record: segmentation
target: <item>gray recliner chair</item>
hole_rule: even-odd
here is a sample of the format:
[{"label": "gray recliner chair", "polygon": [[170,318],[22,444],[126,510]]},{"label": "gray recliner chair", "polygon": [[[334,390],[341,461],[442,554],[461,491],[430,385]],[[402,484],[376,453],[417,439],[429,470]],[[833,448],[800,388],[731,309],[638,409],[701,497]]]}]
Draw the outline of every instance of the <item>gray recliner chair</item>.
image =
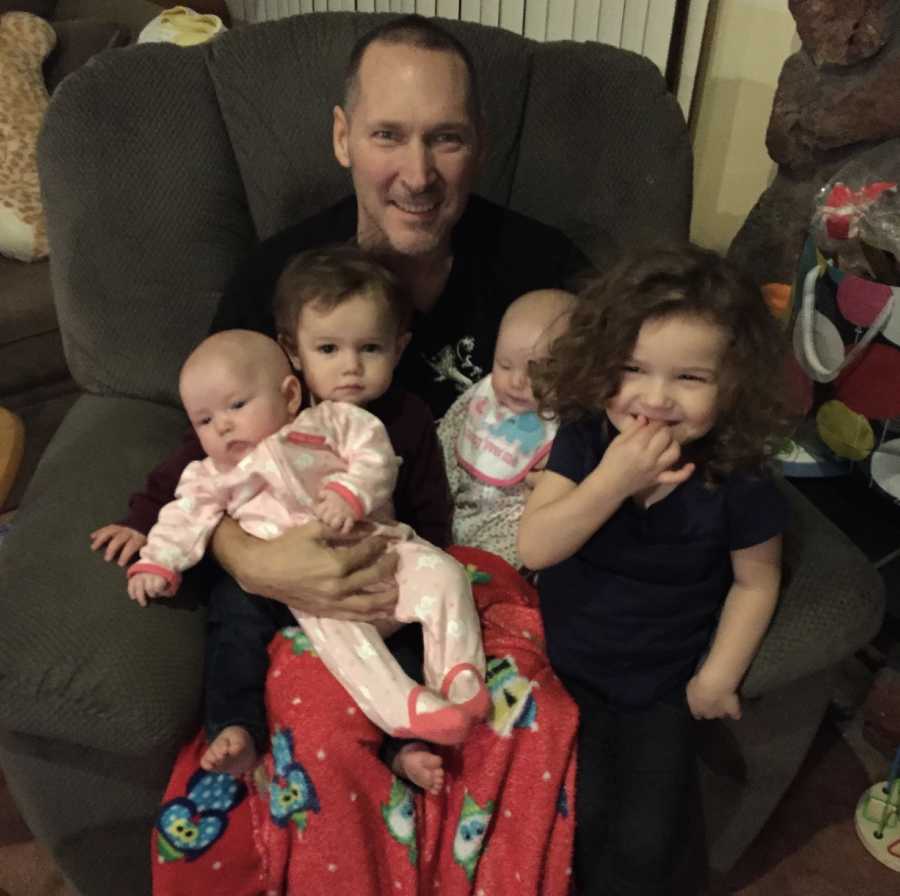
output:
[{"label": "gray recliner chair", "polygon": [[[340,98],[343,64],[355,39],[378,20],[373,15],[329,13],[297,17],[229,32],[205,46],[142,45],[104,54],[67,80],[53,98],[40,144],[40,167],[47,207],[53,281],[67,360],[82,393],[41,461],[0,555],[0,762],[25,818],[82,895],[149,893],[149,832],[176,750],[199,724],[205,610],[188,581],[178,598],[141,610],[125,598],[123,574],[88,551],[88,532],[122,515],[128,495],[177,443],[188,424],[177,403],[176,378],[181,361],[207,330],[225,281],[261,238],[338,200],[351,186],[331,155],[331,108]],[[478,190],[490,198],[562,229],[600,266],[616,247],[687,234],[691,199],[691,150],[681,114],[654,66],[636,55],[598,44],[535,43],[501,30],[470,24],[446,23],[471,47],[478,67],[490,126],[490,151]],[[734,725],[710,724],[703,783],[708,844],[713,868],[727,870],[758,832],[794,775],[825,712],[837,663],[868,640],[881,624],[882,580],[849,541],[788,485],[795,516],[787,542],[785,587],[775,621],[745,682],[745,720]]]}]

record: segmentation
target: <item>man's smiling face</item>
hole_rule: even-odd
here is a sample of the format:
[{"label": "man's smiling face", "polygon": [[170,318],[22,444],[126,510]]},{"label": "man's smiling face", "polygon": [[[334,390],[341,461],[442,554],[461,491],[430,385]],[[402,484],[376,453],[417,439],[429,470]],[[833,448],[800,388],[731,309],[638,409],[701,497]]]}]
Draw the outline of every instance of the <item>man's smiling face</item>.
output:
[{"label": "man's smiling face", "polygon": [[479,158],[479,134],[468,105],[468,77],[464,61],[452,52],[377,41],[365,50],[347,110],[335,107],[333,137],[335,154],[340,164],[351,170],[359,211],[358,236],[363,247],[392,251],[409,257],[449,254],[451,231],[463,212],[476,175]]}]

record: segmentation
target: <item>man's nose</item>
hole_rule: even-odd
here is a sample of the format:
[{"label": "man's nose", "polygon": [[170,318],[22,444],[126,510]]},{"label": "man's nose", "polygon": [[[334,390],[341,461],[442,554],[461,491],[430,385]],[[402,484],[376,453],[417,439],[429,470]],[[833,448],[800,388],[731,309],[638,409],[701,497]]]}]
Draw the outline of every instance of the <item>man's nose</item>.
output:
[{"label": "man's nose", "polygon": [[401,178],[406,188],[412,193],[422,192],[431,184],[434,174],[432,151],[424,141],[418,140],[410,140],[405,149]]}]

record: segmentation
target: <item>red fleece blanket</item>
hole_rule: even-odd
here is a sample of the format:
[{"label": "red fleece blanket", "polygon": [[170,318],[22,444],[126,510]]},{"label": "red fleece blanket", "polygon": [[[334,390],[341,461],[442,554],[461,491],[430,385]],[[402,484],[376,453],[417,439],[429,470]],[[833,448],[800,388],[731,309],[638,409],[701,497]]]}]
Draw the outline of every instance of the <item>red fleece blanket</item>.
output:
[{"label": "red fleece blanket", "polygon": [[493,713],[460,748],[442,748],[448,784],[439,796],[425,795],[394,777],[377,755],[382,737],[316,657],[299,628],[284,629],[271,643],[267,697],[272,743],[262,773],[240,780],[199,770],[198,761],[205,744],[201,733],[180,752],[152,836],[154,896],[250,896],[290,894],[309,896],[376,896],[414,894],[421,896],[563,896],[569,891],[574,825],[574,782],[577,711],[548,665],[535,592],[513,569],[490,553],[468,548],[453,548],[452,553],[469,568],[483,626]]}]

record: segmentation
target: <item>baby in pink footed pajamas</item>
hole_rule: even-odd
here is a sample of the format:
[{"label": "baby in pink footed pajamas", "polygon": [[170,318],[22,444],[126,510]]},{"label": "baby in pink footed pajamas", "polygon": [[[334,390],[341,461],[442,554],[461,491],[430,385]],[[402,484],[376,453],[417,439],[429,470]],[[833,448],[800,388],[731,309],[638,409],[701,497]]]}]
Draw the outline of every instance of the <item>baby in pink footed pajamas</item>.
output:
[{"label": "baby in pink footed pajamas", "polygon": [[198,563],[222,515],[229,514],[249,533],[266,540],[316,518],[337,531],[346,532],[364,518],[391,539],[398,557],[396,621],[422,623],[425,647],[424,688],[404,674],[373,625],[295,614],[322,660],[374,723],[390,734],[446,744],[463,742],[473,724],[486,715],[490,701],[483,681],[484,661],[479,622],[466,571],[453,558],[416,536],[410,527],[392,522],[391,497],[399,464],[383,424],[365,409],[340,401],[326,401],[300,412],[301,387],[283,350],[272,339],[252,331],[230,330],[208,337],[186,360],[179,383],[183,404],[208,457],[185,468],[173,501],[165,506],[129,574],[128,594],[139,603],[175,592],[182,571]]}]

